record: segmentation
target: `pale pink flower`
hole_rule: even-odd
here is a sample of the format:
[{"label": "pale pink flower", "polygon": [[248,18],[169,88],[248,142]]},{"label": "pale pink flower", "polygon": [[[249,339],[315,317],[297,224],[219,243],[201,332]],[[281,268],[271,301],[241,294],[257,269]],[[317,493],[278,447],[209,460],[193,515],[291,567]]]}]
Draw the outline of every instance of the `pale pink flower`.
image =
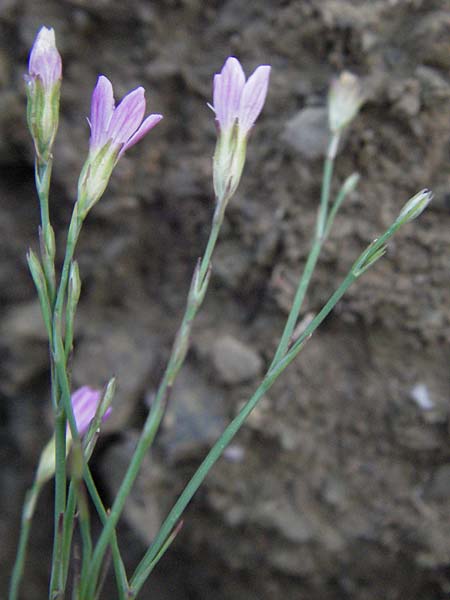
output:
[{"label": "pale pink flower", "polygon": [[107,185],[113,170],[118,161],[125,151],[135,144],[151,130],[163,117],[159,114],[151,114],[144,119],[146,105],[144,88],[139,87],[127,94],[117,106],[115,106],[112,84],[103,74],[98,80],[92,96],[90,123],[91,133],[88,157],[80,175],[78,191],[80,212],[82,219],[102,195]]},{"label": "pale pink flower", "polygon": [[[96,413],[97,409],[102,397],[102,393],[98,390],[93,389],[88,386],[83,386],[74,392],[71,397],[71,401],[78,432],[81,437],[86,433]],[[106,411],[103,417],[104,422],[109,416],[111,412],[111,406]]]},{"label": "pale pink flower", "polygon": [[259,66],[250,77],[246,80],[244,72],[240,63],[235,57],[228,57],[220,73],[214,76],[213,93],[213,107],[220,130],[227,131],[237,122],[240,135],[246,136],[261,112],[264,105],[267,93],[271,67],[267,65]]},{"label": "pale pink flower", "polygon": [[235,192],[239,183],[245,162],[246,154],[246,147],[248,135],[263,107],[267,93],[271,66],[263,65],[258,67],[247,81],[241,65],[235,57],[228,57],[220,73],[214,76],[213,89],[213,109],[215,113],[218,127],[218,137],[213,164],[213,175],[216,198],[221,202],[228,202]]},{"label": "pale pink flower", "polygon": [[139,87],[128,93],[116,107],[114,99],[112,84],[105,76],[101,75],[94,90],[92,98],[90,124],[91,129],[90,152],[95,153],[102,148],[109,142],[118,153],[118,159],[129,148],[135,144],[151,130],[163,117],[159,114],[152,114],[144,119],[146,104],[144,87]]}]

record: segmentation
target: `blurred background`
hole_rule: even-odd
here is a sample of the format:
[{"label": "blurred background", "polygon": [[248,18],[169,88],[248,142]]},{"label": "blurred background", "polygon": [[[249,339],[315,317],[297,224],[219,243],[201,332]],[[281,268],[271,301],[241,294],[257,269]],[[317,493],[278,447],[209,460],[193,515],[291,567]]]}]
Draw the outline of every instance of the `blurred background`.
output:
[{"label": "blurred background", "polygon": [[[0,540],[0,597],[4,597],[16,546],[20,507],[38,456],[51,431],[47,345],[25,257],[27,249],[37,245],[38,206],[33,181],[33,151],[25,121],[24,71],[35,34],[42,24],[53,27],[63,60],[62,112],[56,145],[51,210],[61,260],[78,174],[87,152],[90,97],[99,72],[113,80],[117,99],[141,83],[147,90],[148,112],[163,112],[165,120],[120,161],[106,193],[87,220],[77,252],[83,281],[73,361],[73,385],[103,386],[114,373],[119,383],[114,412],[93,460],[93,468],[107,503],[113,497],[162,371],[184,304],[193,267],[205,244],[213,208],[211,161],[216,138],[213,116],[206,104],[212,97],[212,77],[230,54],[239,57],[248,75],[259,64],[273,65],[267,103],[250,140],[246,167],[238,193],[230,205],[215,258],[210,290],[194,329],[191,351],[178,383],[154,452],[149,456],[124,515],[119,538],[130,569],[135,566],[178,493],[226,424],[255,388],[276,347],[313,234],[326,138],[326,93],[331,78],[346,68],[362,77],[368,100],[344,141],[337,162],[334,190],[353,170],[361,173],[361,184],[344,205],[322,255],[302,314],[319,311],[364,246],[390,225],[409,196],[426,186],[435,190],[434,202],[419,220],[403,228],[389,246],[389,253],[352,288],[295,362],[258,407],[190,505],[181,534],[141,597],[156,600],[401,599],[442,600],[450,594],[450,286],[450,6],[446,0],[259,0],[159,0],[0,0]],[[46,598],[50,551],[52,489],[49,485],[38,507],[23,590],[23,600]],[[103,597],[115,598],[113,586]]]}]

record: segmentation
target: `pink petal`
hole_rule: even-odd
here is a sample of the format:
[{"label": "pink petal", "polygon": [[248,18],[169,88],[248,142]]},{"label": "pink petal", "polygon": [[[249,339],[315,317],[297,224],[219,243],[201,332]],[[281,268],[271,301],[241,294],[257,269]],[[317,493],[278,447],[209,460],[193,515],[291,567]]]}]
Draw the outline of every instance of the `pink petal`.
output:
[{"label": "pink petal", "polygon": [[245,84],[245,76],[241,65],[235,57],[229,57],[226,61],[220,75],[215,75],[214,80],[213,99],[214,109],[216,113],[216,117],[222,129],[226,129],[232,126],[238,114],[238,110],[242,92]]},{"label": "pink petal", "polygon": [[128,149],[135,144],[147,134],[152,128],[158,124],[163,117],[163,115],[159,114],[151,114],[144,120],[139,128],[123,146],[119,153],[119,158]]},{"label": "pink petal", "polygon": [[29,62],[29,76],[34,77],[39,76],[45,88],[49,88],[62,78],[62,63],[61,58],[55,44],[55,36],[53,28],[42,27],[39,31],[30,53]]},{"label": "pink petal", "polygon": [[238,114],[239,124],[239,129],[242,134],[246,135],[258,117],[263,107],[266,98],[270,73],[270,66],[263,65],[258,67],[248,80],[245,85],[241,96]]},{"label": "pink petal", "polygon": [[91,128],[90,149],[94,151],[103,146],[108,141],[108,137],[107,133],[109,124],[114,111],[114,100],[112,84],[105,76],[100,76],[92,96],[90,124]]},{"label": "pink petal", "polygon": [[112,116],[108,130],[108,137],[118,144],[125,144],[140,126],[145,112],[145,93],[143,87],[139,87],[128,93],[116,108]]},{"label": "pink petal", "polygon": [[75,419],[80,436],[83,436],[86,432],[91,422],[94,417],[101,398],[101,392],[93,389],[87,386],[84,386],[72,394],[71,401]]}]

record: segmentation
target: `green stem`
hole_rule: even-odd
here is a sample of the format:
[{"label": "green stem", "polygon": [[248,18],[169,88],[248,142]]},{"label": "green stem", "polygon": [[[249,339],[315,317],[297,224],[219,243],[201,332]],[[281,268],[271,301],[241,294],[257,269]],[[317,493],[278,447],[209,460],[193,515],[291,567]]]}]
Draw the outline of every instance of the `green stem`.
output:
[{"label": "green stem", "polygon": [[142,462],[156,435],[163,417],[167,400],[172,386],[185,358],[189,343],[189,339],[192,323],[203,300],[208,285],[211,259],[223,221],[225,207],[226,203],[219,200],[216,205],[211,231],[204,254],[198,266],[195,270],[183,319],[173,345],[170,357],[151,410],[148,416],[137,446],[115,499],[107,522],[101,534],[94,551],[91,568],[81,592],[84,597],[89,598],[93,594],[99,574],[104,554],[107,548],[128,496],[140,469]]},{"label": "green stem", "polygon": [[290,312],[278,347],[270,367],[271,368],[284,356],[292,340],[292,336],[295,329],[303,302],[313,273],[322,247],[322,243],[320,239],[315,239],[312,246],[298,287],[294,299],[292,308]]},{"label": "green stem", "polygon": [[50,304],[52,307],[55,299],[55,289],[56,285],[55,278],[55,253],[54,234],[50,223],[49,208],[49,192],[52,169],[52,158],[49,158],[47,162],[42,162],[36,157],[35,164],[35,181],[40,205],[41,227],[41,248],[43,267],[46,280]]},{"label": "green stem", "polygon": [[[129,596],[129,585],[124,564],[121,556],[116,533],[114,530],[111,540],[112,555],[119,596],[119,600],[128,600]],[[108,519],[107,513],[97,490],[89,468],[86,468],[84,475],[84,479],[92,500],[103,525],[105,525]]]},{"label": "green stem", "polygon": [[20,534],[18,548],[15,562],[11,578],[9,593],[9,600],[18,600],[19,589],[24,570],[27,548],[31,527],[33,517],[36,504],[41,488],[41,486],[35,482],[26,494],[22,512]]},{"label": "green stem", "polygon": [[78,488],[77,492],[78,504],[79,520],[83,551],[82,556],[81,581],[82,581],[89,567],[92,555],[92,541],[90,529],[90,525],[89,510],[85,490],[83,487],[82,479],[77,481]]},{"label": "green stem", "polygon": [[[63,402],[60,402],[58,381],[60,386],[65,379],[61,375],[62,370],[67,378],[64,349],[62,345],[62,313],[69,272],[70,265],[81,228],[81,223],[75,206],[70,225],[62,273],[55,304],[52,327],[52,346],[51,350],[52,374],[56,375],[52,381],[52,392],[54,404],[56,408],[55,435],[55,491],[54,538],[50,593],[51,597],[63,593],[64,589],[63,556],[63,544],[64,530],[61,523],[66,507],[66,427],[68,418],[72,429],[75,423],[70,400],[70,391],[67,386],[60,391]],[[74,444],[79,442],[75,424],[75,430],[72,434]]]},{"label": "green stem", "polygon": [[162,525],[159,532],[151,546],[144,556],[131,579],[132,592],[135,597],[157,563],[156,558],[168,539],[190,501],[215,463],[224,451],[259,401],[270,388],[280,375],[297,356],[305,343],[329,314],[348,289],[361,274],[374,263],[373,257],[377,257],[387,241],[397,230],[402,224],[396,222],[378,239],[371,244],[360,256],[354,264],[344,280],[321,310],[314,318],[283,358],[270,369],[254,394],[224,431],[190,480]]},{"label": "green stem", "polygon": [[72,480],[69,487],[69,490],[64,521],[62,554],[63,586],[65,587],[67,580],[69,570],[69,566],[73,533],[74,520],[76,507],[76,501],[75,484]]},{"label": "green stem", "polygon": [[54,536],[53,553],[50,586],[50,599],[58,595],[62,590],[62,564],[63,518],[66,506],[66,418],[64,408],[60,406],[57,410],[55,425],[55,495],[54,518]]},{"label": "green stem", "polygon": [[329,144],[323,172],[320,203],[318,213],[315,235],[294,299],[281,339],[272,362],[270,368],[278,362],[285,354],[292,340],[292,336],[295,329],[305,296],[319,256],[325,237],[325,226],[327,219],[332,178],[334,166],[335,152],[338,142],[338,138],[335,133],[331,138]]},{"label": "green stem", "polygon": [[[185,509],[213,466],[239,430],[256,405],[295,356],[291,350],[283,361],[283,366],[277,366],[267,374],[254,394],[228,426],[211,449],[185,488],[167,517],[153,543],[138,566],[130,582],[134,595],[138,592],[156,564],[154,560],[183,513]],[[348,276],[341,285],[339,289],[312,322],[301,336],[301,344],[311,334],[326,317],[355,278]]]},{"label": "green stem", "polygon": [[321,198],[317,223],[316,236],[318,239],[322,239],[324,234],[327,217],[332,177],[334,165],[334,162],[339,141],[339,134],[334,133],[331,137],[328,147],[327,155],[325,161],[323,173],[321,193]]}]

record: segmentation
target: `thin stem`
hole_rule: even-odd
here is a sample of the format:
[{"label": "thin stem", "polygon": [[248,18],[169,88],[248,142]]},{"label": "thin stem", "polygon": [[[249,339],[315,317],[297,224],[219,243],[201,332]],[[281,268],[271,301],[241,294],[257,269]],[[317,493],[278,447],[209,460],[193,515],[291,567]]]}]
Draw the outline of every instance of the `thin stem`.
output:
[{"label": "thin stem", "polygon": [[[119,600],[128,600],[129,585],[124,564],[121,556],[116,533],[114,530],[111,541],[112,556],[119,596]],[[108,519],[108,515],[97,490],[91,473],[87,466],[84,473],[84,479],[90,495],[103,525],[105,525]]]},{"label": "thin stem", "polygon": [[121,485],[115,499],[107,522],[101,534],[94,551],[91,568],[86,579],[86,586],[82,588],[82,593],[88,598],[93,593],[99,574],[103,557],[131,489],[136,478],[143,460],[155,437],[163,417],[167,400],[172,386],[185,358],[188,347],[192,323],[203,300],[209,280],[211,259],[223,221],[225,207],[226,203],[219,200],[216,205],[211,231],[204,254],[194,273],[184,315],[173,345],[170,357],[151,410],[148,416],[136,448]]},{"label": "thin stem", "polygon": [[[70,265],[81,228],[81,223],[75,206],[70,225],[61,278],[55,302],[52,330],[52,346],[51,351],[52,373],[52,399],[56,409],[55,432],[55,491],[54,524],[54,537],[52,567],[50,587],[51,597],[63,592],[64,588],[63,557],[63,545],[64,529],[61,522],[66,509],[66,431],[67,417],[73,426],[75,422],[70,400],[70,391],[67,387],[61,390],[62,402],[60,402],[58,381],[62,386],[61,370],[67,377],[64,348],[61,348],[62,324],[62,312]],[[72,431],[74,445],[78,441],[76,428],[75,424],[75,435]]]},{"label": "thin stem", "polygon": [[81,534],[83,551],[82,556],[81,581],[83,579],[89,567],[92,555],[92,541],[90,529],[90,522],[88,505],[85,490],[81,479],[77,482],[78,488],[77,493],[80,530]]},{"label": "thin stem", "polygon": [[55,425],[55,495],[54,518],[54,538],[50,590],[50,596],[51,598],[62,590],[62,550],[63,532],[62,521],[66,507],[66,418],[63,406],[59,408],[56,416]]},{"label": "thin stem", "polygon": [[62,554],[63,572],[63,586],[65,587],[68,575],[72,541],[73,535],[74,521],[76,506],[75,482],[71,480],[68,496],[64,521]]},{"label": "thin stem", "polygon": [[12,574],[9,593],[9,600],[18,600],[19,589],[24,570],[27,548],[35,507],[41,488],[41,486],[35,482],[26,494],[22,511],[20,533],[18,548],[15,562]]},{"label": "thin stem", "polygon": [[282,372],[299,352],[303,343],[322,322],[355,279],[354,274],[349,274],[340,287],[330,299],[323,309],[311,323],[299,340],[295,354],[290,352],[278,367],[268,373],[254,394],[224,431],[201,464],[185,488],[167,517],[152,545],[138,566],[130,582],[134,595],[138,592],[156,564],[155,559],[176,524],[195,493],[202,483],[213,466],[236,434],[259,401],[270,388]]},{"label": "thin stem", "polygon": [[51,226],[49,212],[49,192],[52,169],[52,158],[49,158],[47,162],[42,162],[36,157],[35,164],[35,181],[40,205],[41,227],[40,233],[41,237],[41,250],[43,267],[46,281],[50,304],[52,308],[55,300],[55,290],[56,286],[55,277],[55,253],[54,234]]},{"label": "thin stem", "polygon": [[322,247],[322,243],[319,239],[315,239],[312,246],[298,287],[294,298],[293,305],[290,312],[279,344],[270,367],[271,368],[284,356],[291,342],[293,334],[310,281],[313,273]]},{"label": "thin stem", "polygon": [[292,338],[309,284],[317,262],[325,237],[325,226],[327,219],[332,178],[334,166],[335,152],[338,142],[338,138],[335,133],[331,138],[329,144],[323,172],[320,203],[318,213],[315,235],[294,299],[293,304],[277,349],[270,368],[280,360],[285,354],[288,348]]},{"label": "thin stem", "polygon": [[301,350],[304,344],[329,314],[348,289],[365,270],[373,264],[372,258],[378,256],[378,252],[383,248],[386,242],[397,230],[402,224],[396,222],[378,239],[369,246],[359,257],[341,284],[321,310],[314,318],[283,358],[269,370],[254,394],[224,431],[207,455],[181,494],[162,525],[153,543],[143,557],[131,579],[132,592],[135,597],[157,563],[157,557],[183,513],[185,509],[215,463],[236,434],[256,405],[290,363],[294,360]]}]

